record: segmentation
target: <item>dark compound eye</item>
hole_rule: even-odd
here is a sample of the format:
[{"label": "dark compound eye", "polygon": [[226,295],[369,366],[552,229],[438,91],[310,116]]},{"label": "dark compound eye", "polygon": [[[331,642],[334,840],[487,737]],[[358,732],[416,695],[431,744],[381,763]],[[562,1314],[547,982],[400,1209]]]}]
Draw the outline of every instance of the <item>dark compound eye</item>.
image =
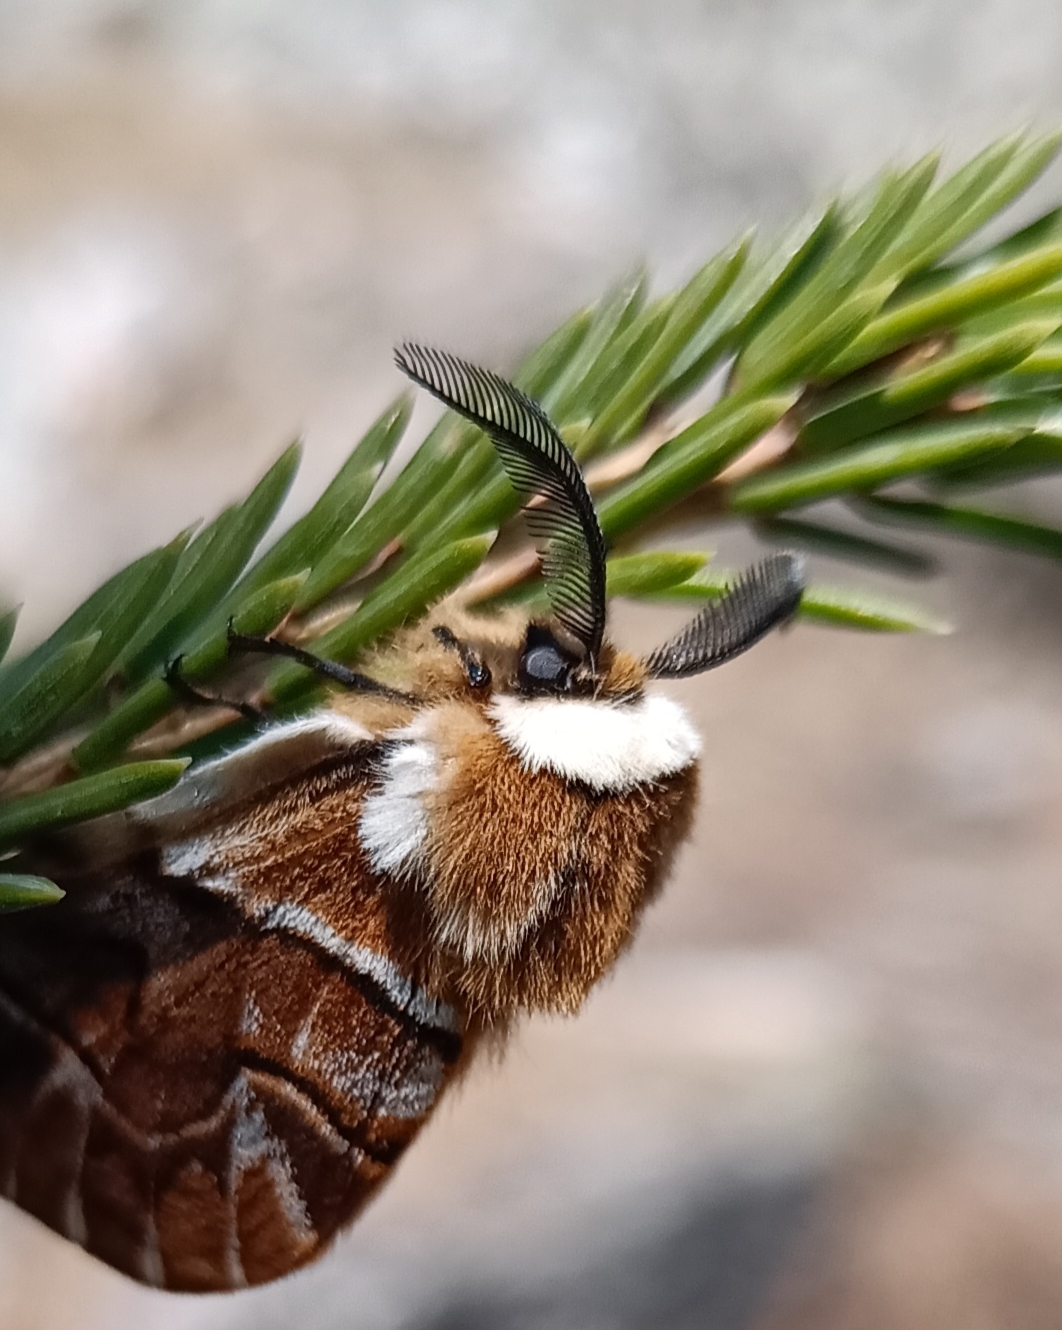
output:
[{"label": "dark compound eye", "polygon": [[540,646],[533,649],[524,656],[522,664],[523,671],[529,680],[542,683],[555,683],[561,680],[567,671],[567,664],[553,647]]},{"label": "dark compound eye", "polygon": [[568,688],[573,668],[573,662],[548,632],[539,628],[533,627],[529,629],[519,668],[520,683],[523,688],[533,691],[564,691]]}]

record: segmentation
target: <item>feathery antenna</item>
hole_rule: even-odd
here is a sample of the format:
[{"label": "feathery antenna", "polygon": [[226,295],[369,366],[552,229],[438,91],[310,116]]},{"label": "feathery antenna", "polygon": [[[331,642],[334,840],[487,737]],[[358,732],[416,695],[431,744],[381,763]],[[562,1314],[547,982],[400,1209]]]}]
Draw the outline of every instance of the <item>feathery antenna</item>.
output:
[{"label": "feathery antenna", "polygon": [[675,637],[654,651],[644,662],[649,674],[657,678],[681,678],[704,672],[740,655],[772,630],[792,617],[798,607],[804,587],[803,560],[791,554],[781,553],[772,556],[745,572],[730,590],[711,602]]},{"label": "feathery antenna", "polygon": [[[511,483],[525,504],[525,519],[541,555],[547,591],[558,621],[584,648],[590,661],[595,663],[601,644],[606,618],[605,581],[605,544],[593,503],[578,464],[542,407],[500,376],[441,351],[406,342],[395,350],[397,368],[455,411],[482,428],[493,442]],[[543,503],[527,507],[533,497],[542,495]]]}]

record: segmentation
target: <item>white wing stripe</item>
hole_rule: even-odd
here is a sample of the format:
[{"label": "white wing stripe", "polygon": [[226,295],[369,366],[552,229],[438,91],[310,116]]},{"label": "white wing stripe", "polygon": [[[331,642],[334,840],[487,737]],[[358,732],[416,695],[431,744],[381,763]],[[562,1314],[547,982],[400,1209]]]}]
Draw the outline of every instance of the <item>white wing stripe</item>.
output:
[{"label": "white wing stripe", "polygon": [[450,1006],[430,997],[400,972],[391,961],[368,948],[347,940],[305,906],[291,901],[254,908],[253,915],[256,923],[265,930],[283,933],[310,941],[351,969],[371,979],[383,989],[395,1005],[424,1025],[453,1033],[458,1029],[456,1014]]}]

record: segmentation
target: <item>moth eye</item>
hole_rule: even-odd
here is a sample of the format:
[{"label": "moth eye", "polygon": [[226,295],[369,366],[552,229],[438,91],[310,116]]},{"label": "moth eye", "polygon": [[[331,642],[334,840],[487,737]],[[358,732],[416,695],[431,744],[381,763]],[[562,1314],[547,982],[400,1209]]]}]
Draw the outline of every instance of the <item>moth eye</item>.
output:
[{"label": "moth eye", "polygon": [[530,647],[523,655],[520,666],[521,681],[525,686],[558,689],[566,685],[570,671],[570,664],[553,645],[546,643]]}]

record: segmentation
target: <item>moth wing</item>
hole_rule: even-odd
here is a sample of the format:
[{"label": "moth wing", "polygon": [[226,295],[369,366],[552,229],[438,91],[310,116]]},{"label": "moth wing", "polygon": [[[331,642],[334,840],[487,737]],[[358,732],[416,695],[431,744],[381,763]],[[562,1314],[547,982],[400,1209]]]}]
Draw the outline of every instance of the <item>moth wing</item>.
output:
[{"label": "moth wing", "polygon": [[[226,1290],[274,1279],[315,1257],[376,1190],[434,1106],[462,1048],[454,1013],[416,987],[399,957],[392,887],[374,875],[357,845],[357,815],[379,753],[374,744],[353,734],[311,733],[303,723],[259,742],[263,748],[211,764],[173,795],[119,819],[102,819],[53,844],[48,866],[68,892],[60,906],[12,917],[0,926],[0,1192],[100,1258],[141,1282],[181,1290]],[[297,774],[280,777],[287,756]]]}]

